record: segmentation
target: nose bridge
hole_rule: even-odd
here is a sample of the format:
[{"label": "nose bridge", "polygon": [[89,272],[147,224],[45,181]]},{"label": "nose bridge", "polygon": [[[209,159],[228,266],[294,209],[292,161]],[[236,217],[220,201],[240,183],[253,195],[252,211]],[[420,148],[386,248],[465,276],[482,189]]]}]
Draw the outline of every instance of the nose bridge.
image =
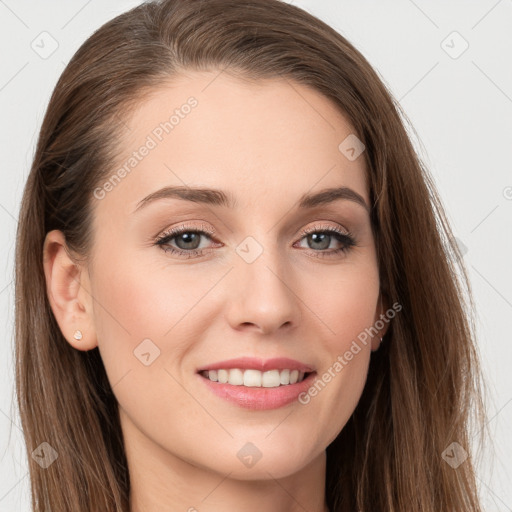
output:
[{"label": "nose bridge", "polygon": [[277,328],[286,323],[296,324],[298,311],[297,297],[293,291],[293,284],[291,274],[292,270],[288,263],[286,255],[276,242],[272,242],[272,232],[266,234],[246,237],[236,248],[235,269],[232,276],[232,299],[230,312],[230,320],[234,328],[238,325],[250,323],[256,325],[262,330],[267,332]]}]

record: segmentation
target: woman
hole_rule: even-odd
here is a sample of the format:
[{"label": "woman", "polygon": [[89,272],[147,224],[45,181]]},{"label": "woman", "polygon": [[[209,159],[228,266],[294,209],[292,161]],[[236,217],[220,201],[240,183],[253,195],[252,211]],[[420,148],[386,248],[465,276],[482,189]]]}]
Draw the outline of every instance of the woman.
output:
[{"label": "woman", "polygon": [[34,511],[293,510],[327,511],[480,511],[469,428],[472,415],[483,425],[479,366],[474,342],[469,284],[434,185],[414,151],[400,116],[400,109],[363,56],[339,33],[299,8],[276,0],[168,0],[145,3],[105,24],[81,46],[61,76],[48,106],[21,206],[16,256],[17,395],[29,457]]}]

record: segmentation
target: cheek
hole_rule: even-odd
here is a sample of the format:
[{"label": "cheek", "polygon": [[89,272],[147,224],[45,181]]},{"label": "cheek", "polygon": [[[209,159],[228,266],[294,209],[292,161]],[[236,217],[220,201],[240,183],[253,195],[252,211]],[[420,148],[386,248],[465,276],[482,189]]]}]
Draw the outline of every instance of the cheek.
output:
[{"label": "cheek", "polygon": [[[210,287],[212,283],[190,280],[190,274],[175,269],[146,265],[135,258],[116,258],[114,266],[107,261],[97,262],[94,280],[94,316],[99,349],[107,375],[120,406],[128,412],[130,417],[139,419],[141,423],[138,427],[143,430],[145,418],[158,416],[159,421],[170,425],[173,421],[172,410],[187,408],[187,395],[174,379],[180,377],[171,367],[180,365],[190,347],[194,332],[183,330],[190,318],[187,314]],[[155,404],[172,403],[172,407],[159,407]],[[191,415],[199,415],[199,411],[190,411]],[[179,434],[179,427],[174,434]]]},{"label": "cheek", "polygon": [[116,259],[115,266],[105,262],[99,262],[95,277],[94,292],[101,304],[95,312],[96,323],[100,337],[107,343],[120,338],[129,339],[135,344],[145,338],[163,339],[193,307],[208,290],[213,279],[191,279],[191,273],[170,266],[165,269],[160,261],[156,265],[133,258]]},{"label": "cheek", "polygon": [[[173,334],[180,328],[180,321],[193,306],[195,298],[206,285],[189,281],[184,283],[183,273],[151,267],[132,257],[126,255],[121,258],[115,256],[115,263],[107,260],[97,261],[94,274],[93,292],[94,302],[94,320],[99,349],[111,382],[115,383],[129,371],[143,368],[150,374],[165,365],[165,361],[169,356],[180,357],[181,345]],[[148,360],[153,361],[150,365],[144,365]],[[172,340],[172,351],[168,346]]]},{"label": "cheek", "polygon": [[307,414],[318,419],[325,427],[323,441],[332,441],[350,418],[360,398],[366,381],[371,352],[371,339],[369,332],[374,323],[379,293],[379,281],[376,267],[368,262],[368,265],[342,267],[336,277],[332,275],[321,280],[322,286],[315,288],[308,285],[308,289],[316,292],[307,294],[314,307],[314,312],[325,334],[322,338],[323,361],[316,380],[307,392],[302,398],[302,402],[308,410]]},{"label": "cheek", "polygon": [[370,263],[363,265],[349,265],[340,268],[336,275],[332,272],[324,278],[312,280],[309,284],[304,283],[308,290],[307,300],[314,306],[313,311],[326,328],[327,335],[326,340],[328,350],[337,352],[346,350],[348,345],[374,323],[379,293],[379,279],[376,267]]},{"label": "cheek", "polygon": [[187,269],[185,265],[168,263],[161,255],[144,260],[133,251],[133,255],[126,254],[121,258],[115,255],[115,263],[108,259],[96,260],[93,287],[94,298],[94,319],[99,349],[110,381],[113,385],[130,372],[132,378],[136,377],[142,387],[142,378],[149,386],[151,378],[160,379],[155,373],[182,367],[182,362],[214,320],[219,306],[209,293],[225,272],[223,268],[204,268],[202,272]]}]

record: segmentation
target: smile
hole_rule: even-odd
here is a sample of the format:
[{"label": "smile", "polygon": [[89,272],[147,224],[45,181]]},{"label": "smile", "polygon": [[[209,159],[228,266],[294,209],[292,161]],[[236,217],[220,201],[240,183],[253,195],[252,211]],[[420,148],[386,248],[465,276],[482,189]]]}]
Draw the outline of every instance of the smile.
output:
[{"label": "smile", "polygon": [[236,386],[274,388],[288,385],[303,381],[307,377],[309,373],[295,369],[284,369],[280,370],[276,369],[265,371],[261,371],[254,369],[245,369],[234,368],[230,369],[205,370],[201,372],[201,375],[213,382],[225,383]]}]

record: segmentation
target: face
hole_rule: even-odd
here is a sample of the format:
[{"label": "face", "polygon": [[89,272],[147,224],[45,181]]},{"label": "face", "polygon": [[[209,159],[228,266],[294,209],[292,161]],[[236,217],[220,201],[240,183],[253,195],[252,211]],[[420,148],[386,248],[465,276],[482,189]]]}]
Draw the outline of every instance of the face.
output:
[{"label": "face", "polygon": [[[190,464],[241,480],[288,476],[320,458],[354,411],[365,384],[370,357],[383,331],[362,344],[360,334],[375,324],[382,312],[375,246],[371,229],[364,155],[355,158],[341,143],[355,133],[347,120],[326,97],[300,84],[279,80],[251,82],[222,73],[193,72],[154,91],[126,120],[126,129],[121,142],[122,153],[111,174],[96,188],[94,202],[94,242],[90,264],[82,276],[84,312],[89,320],[83,339],[88,350],[97,344],[120,409],[125,442],[166,463]],[[329,188],[339,192],[305,199]],[[76,348],[85,349],[83,343],[70,340]]]}]

